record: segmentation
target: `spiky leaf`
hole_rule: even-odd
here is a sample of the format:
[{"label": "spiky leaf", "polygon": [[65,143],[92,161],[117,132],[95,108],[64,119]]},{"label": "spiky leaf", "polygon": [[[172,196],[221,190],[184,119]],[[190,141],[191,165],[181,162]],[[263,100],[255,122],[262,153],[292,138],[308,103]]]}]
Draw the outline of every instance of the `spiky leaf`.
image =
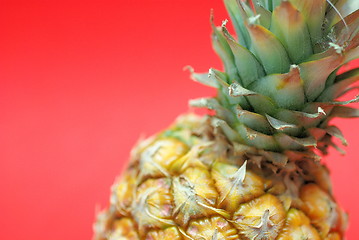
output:
[{"label": "spiky leaf", "polygon": [[252,43],[252,50],[259,60],[264,67],[267,74],[284,73],[288,71],[290,66],[290,62],[288,56],[288,55],[283,46],[273,33],[263,27],[259,25],[253,24],[248,24],[247,27],[248,31],[249,31]]},{"label": "spiky leaf", "polygon": [[293,6],[290,2],[284,1],[273,12],[270,30],[274,33],[285,47],[292,62],[297,64],[301,62],[312,54],[313,54],[309,32],[307,28],[307,25],[301,13],[296,9]]},{"label": "spiky leaf", "polygon": [[303,82],[300,76],[298,67],[294,66],[289,73],[283,74],[275,74],[269,75],[261,79],[250,86],[253,90],[257,92],[267,96],[274,100],[279,107],[293,110],[297,110],[301,109],[304,104],[305,100],[304,92],[303,87]]}]

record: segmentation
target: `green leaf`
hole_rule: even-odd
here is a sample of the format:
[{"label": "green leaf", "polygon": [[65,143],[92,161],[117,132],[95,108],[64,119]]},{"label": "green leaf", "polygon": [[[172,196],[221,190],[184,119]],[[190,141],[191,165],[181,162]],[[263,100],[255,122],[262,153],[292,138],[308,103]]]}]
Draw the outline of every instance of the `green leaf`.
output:
[{"label": "green leaf", "polygon": [[239,97],[235,98],[229,95],[228,94],[228,90],[227,90],[229,86],[228,81],[228,76],[227,74],[212,68],[211,67],[208,74],[209,78],[214,79],[218,82],[218,89],[217,99],[222,104],[220,105],[227,106],[229,109],[231,105],[240,105],[242,108],[247,109],[249,108],[249,105],[245,97]]},{"label": "green leaf", "polygon": [[221,128],[223,132],[229,140],[234,141],[234,142],[245,143],[245,140],[241,137],[239,133],[229,126],[227,122],[223,120],[213,117],[212,119],[212,123],[213,127],[217,128]]},{"label": "green leaf", "polygon": [[325,51],[311,55],[311,56],[308,57],[310,58],[305,59],[305,62],[308,62],[322,59],[328,57],[332,56],[333,55],[338,54],[334,48],[328,46],[328,47]]},{"label": "green leaf", "polygon": [[190,70],[191,74],[190,76],[193,81],[198,82],[204,85],[215,88],[218,88],[219,84],[217,79],[212,75],[212,76],[208,73],[198,73],[194,72],[193,68],[191,67],[186,67]]},{"label": "green leaf", "polygon": [[279,151],[279,148],[277,143],[273,136],[268,135],[261,133],[249,128],[242,124],[238,124],[235,128],[235,129],[241,137],[245,143],[249,145],[249,146],[253,146],[257,148],[266,150],[271,151]]},{"label": "green leaf", "polygon": [[329,146],[331,146],[338,151],[341,155],[345,155],[346,153],[346,151],[341,148],[329,139],[326,144]]},{"label": "green leaf", "polygon": [[201,108],[206,108],[210,110],[214,110],[219,107],[221,107],[217,100],[213,98],[199,98],[197,99],[192,99],[189,101],[189,105],[192,107]]},{"label": "green leaf", "polygon": [[217,85],[219,88],[222,87],[228,87],[229,85],[229,79],[228,75],[224,72],[222,72],[213,68],[210,68],[208,72],[208,78],[212,79],[218,83]]},{"label": "green leaf", "polygon": [[253,4],[254,2],[255,9],[257,13],[260,17],[259,16],[259,21],[260,25],[261,25],[267,29],[269,29],[269,28],[271,24],[272,13],[263,7],[258,1],[254,1]]},{"label": "green leaf", "polygon": [[278,133],[280,134],[275,134],[274,136],[276,140],[282,149],[291,150],[303,150],[307,147],[316,147],[317,143],[316,139],[315,138],[311,136],[306,138],[298,138],[290,136],[287,135],[283,133]]},{"label": "green leaf", "polygon": [[223,29],[224,35],[226,38],[231,49],[233,53],[236,67],[242,83],[244,87],[248,86],[251,83],[257,80],[265,75],[263,68],[254,55],[248,50],[237,43],[235,41],[229,34],[225,27]]},{"label": "green leaf", "polygon": [[233,97],[237,97],[246,96],[251,106],[254,108],[255,112],[260,113],[266,113],[270,114],[275,112],[277,108],[277,107],[273,101],[268,97],[252,91],[248,89],[244,88],[240,85],[236,83],[234,83],[229,86],[228,91],[229,91],[229,95]]},{"label": "green leaf", "polygon": [[217,99],[220,103],[220,104],[229,108],[234,105],[240,105],[242,108],[247,109],[250,107],[247,101],[244,96],[234,98],[228,94],[228,88],[229,86],[228,81],[228,76],[227,74],[212,68],[209,70],[208,77],[211,79],[216,79],[212,81],[217,81],[218,83],[218,88]]},{"label": "green leaf", "polygon": [[232,112],[228,109],[223,107],[215,98],[200,98],[198,99],[193,99],[189,101],[189,105],[192,107],[201,108],[206,108],[210,110],[214,110],[216,111],[216,115],[226,120],[229,124],[235,123],[236,119],[236,118],[233,112]]},{"label": "green leaf", "polygon": [[340,129],[335,126],[332,126],[334,125],[323,128],[312,128],[308,129],[308,132],[318,141],[322,140],[325,136],[327,134],[334,137],[339,139],[344,146],[346,146],[348,145],[347,141],[344,137]]},{"label": "green leaf", "polygon": [[330,118],[338,117],[341,118],[355,118],[359,117],[359,109],[349,107],[345,106],[335,106],[331,112],[330,114]]},{"label": "green leaf", "polygon": [[323,25],[326,9],[326,4],[327,6],[326,0],[290,0],[290,1],[303,15],[307,23],[307,24],[311,38],[311,40],[313,47],[322,39],[322,23]]},{"label": "green leaf", "polygon": [[309,32],[305,21],[303,17],[299,11],[292,6],[291,2],[283,1],[281,5],[274,10],[272,16],[272,23],[270,29],[277,37],[281,42],[286,49],[290,58],[293,62],[297,64],[301,62],[308,57],[313,54]]},{"label": "green leaf", "polygon": [[247,30],[245,27],[244,22],[247,18],[248,17],[245,12],[242,6],[240,6],[237,0],[224,0],[225,5],[233,24],[240,44],[245,47],[248,48],[250,47],[250,38]]},{"label": "green leaf", "polygon": [[[310,108],[314,107],[314,106],[324,108],[326,113],[330,113],[332,108],[336,106],[342,105],[346,105],[351,103],[355,103],[359,102],[359,96],[357,96],[354,98],[349,100],[343,101],[336,101],[318,102],[314,102],[310,104],[309,103],[306,107]],[[330,110],[326,110],[326,108],[328,109]]]},{"label": "green leaf", "polygon": [[290,72],[285,74],[275,74],[269,75],[255,82],[249,87],[255,91],[261,94],[269,97],[281,108],[293,110],[298,110],[302,108],[305,102],[305,99],[303,87],[303,82],[300,77],[299,70],[297,66],[293,66]]},{"label": "green leaf", "polygon": [[273,33],[263,27],[259,25],[253,24],[248,24],[247,28],[250,34],[252,41],[252,50],[259,60],[263,66],[267,74],[284,73],[288,71],[290,66],[290,62],[287,54],[283,46]]},{"label": "green leaf", "polygon": [[310,111],[314,113],[299,111],[293,111],[285,109],[279,109],[274,116],[280,120],[300,126],[307,128],[315,126],[320,123],[320,121],[326,117],[326,113],[322,108],[318,107],[317,107],[315,111]]},{"label": "green leaf", "polygon": [[215,50],[220,57],[224,65],[226,71],[231,81],[239,81],[239,79],[234,61],[234,57],[230,47],[229,46],[225,38],[220,30],[218,30],[213,21],[213,14],[211,17],[211,23],[213,32],[212,35],[212,42],[214,50]]},{"label": "green leaf", "polygon": [[326,81],[326,83],[325,88],[326,88],[334,84],[336,78],[339,70],[341,68],[339,67],[331,73],[328,77]]},{"label": "green leaf", "polygon": [[221,86],[226,87],[228,87],[229,78],[227,74],[228,73],[223,72],[213,68],[210,68],[208,74],[211,78],[213,77],[219,82]]},{"label": "green leaf", "polygon": [[359,68],[358,68],[337,76],[337,80],[335,84],[329,87],[319,96],[317,101],[321,102],[325,102],[332,101],[341,95],[343,91],[345,91],[346,88],[353,83],[357,82],[359,79]]},{"label": "green leaf", "polygon": [[310,101],[314,101],[321,93],[325,89],[326,81],[330,74],[343,63],[344,57],[338,54],[335,54],[328,57],[312,61],[301,63],[299,66],[300,71],[300,75],[304,82],[304,86],[305,94],[309,102]]},{"label": "green leaf", "polygon": [[270,125],[275,129],[280,132],[287,133],[285,134],[292,135],[297,135],[301,133],[301,128],[298,126],[297,125],[286,122],[280,120],[270,116],[271,115],[266,114],[266,117]]},{"label": "green leaf", "polygon": [[347,146],[348,145],[347,141],[344,137],[342,133],[339,128],[338,128],[335,126],[328,126],[328,127],[324,129],[328,134],[341,140],[341,141],[344,146]]},{"label": "green leaf", "polygon": [[269,11],[273,11],[273,0],[264,0],[265,4],[266,2],[265,6]]},{"label": "green leaf", "polygon": [[[350,100],[344,101],[340,101],[318,102],[313,102],[307,105],[304,109],[304,110],[308,111],[311,109],[321,107],[319,108],[325,109],[324,110],[326,114],[326,118],[323,118],[321,123],[320,124],[321,127],[325,127],[329,124],[328,123],[332,118],[337,117],[348,118],[357,117],[358,112],[351,108],[348,108],[341,105],[347,105],[347,104],[359,102],[359,96],[354,97],[356,98]],[[315,124],[318,125],[319,123]]]},{"label": "green leaf", "polygon": [[273,130],[267,119],[263,116],[257,113],[252,112],[244,110],[238,109],[237,112],[237,117],[239,122],[245,125],[250,128],[262,133],[267,134],[272,134]]}]

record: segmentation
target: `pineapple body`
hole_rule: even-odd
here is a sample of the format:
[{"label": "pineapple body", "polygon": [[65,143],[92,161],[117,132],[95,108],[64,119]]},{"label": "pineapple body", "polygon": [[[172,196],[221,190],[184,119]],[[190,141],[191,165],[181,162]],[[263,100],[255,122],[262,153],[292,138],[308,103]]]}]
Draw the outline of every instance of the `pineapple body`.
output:
[{"label": "pineapple body", "polygon": [[229,141],[220,130],[211,123],[211,117],[197,117],[193,115],[187,115],[180,118],[173,126],[161,133],[138,144],[135,148],[128,168],[113,186],[110,207],[99,215],[95,227],[95,240],[144,239],[148,240],[199,239],[232,239],[265,240],[304,239],[319,240],[342,239],[346,225],[346,216],[335,201],[331,193],[330,181],[327,169],[318,162],[303,162],[303,159],[291,159],[284,165],[267,158],[253,148]]}]

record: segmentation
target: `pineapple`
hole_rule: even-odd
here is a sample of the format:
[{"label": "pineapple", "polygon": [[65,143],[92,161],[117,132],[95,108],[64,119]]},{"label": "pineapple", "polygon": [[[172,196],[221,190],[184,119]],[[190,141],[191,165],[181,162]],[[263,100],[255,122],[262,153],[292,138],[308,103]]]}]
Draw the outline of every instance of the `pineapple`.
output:
[{"label": "pineapple", "polygon": [[227,21],[217,28],[211,16],[213,47],[224,63],[224,71],[210,69],[209,74],[191,73],[192,79],[219,90],[216,97],[191,100],[190,106],[210,108],[215,114],[201,117],[193,114],[186,114],[178,118],[172,126],[160,133],[137,144],[132,153],[128,168],[113,185],[109,207],[98,215],[94,228],[96,240],[183,240],[187,239],[226,240],[244,239],[253,240],[296,239],[327,240],[344,238],[347,221],[346,215],[336,202],[332,194],[328,170],[320,161],[321,156],[326,154],[329,145],[341,150],[332,139],[337,138],[346,146],[346,141],[338,128],[329,122],[334,117],[351,118],[359,115],[357,110],[344,105],[358,101],[358,97],[342,102],[338,98],[354,89],[351,85],[359,79],[359,68],[340,73],[339,68],[359,56],[359,5],[357,0],[267,0],[246,1],[225,0],[225,4],[230,16],[237,38],[233,37],[226,28]]}]

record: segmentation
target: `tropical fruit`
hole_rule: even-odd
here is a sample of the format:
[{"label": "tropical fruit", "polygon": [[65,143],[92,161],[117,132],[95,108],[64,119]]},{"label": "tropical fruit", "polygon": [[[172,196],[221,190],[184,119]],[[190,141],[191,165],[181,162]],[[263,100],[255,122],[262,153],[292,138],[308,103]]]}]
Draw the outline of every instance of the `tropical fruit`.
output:
[{"label": "tropical fruit", "polygon": [[114,183],[110,200],[110,206],[99,214],[94,227],[94,240],[116,240],[129,239],[164,240],[197,239],[213,240],[240,239],[257,240],[312,239],[331,240],[344,239],[347,217],[333,197],[328,169],[320,161],[330,145],[340,150],[332,138],[337,138],[346,146],[346,141],[338,128],[329,121],[336,117],[353,118],[358,116],[358,110],[345,105],[358,101],[358,97],[343,101],[342,96],[358,88],[350,86],[359,79],[359,68],[343,72],[341,66],[359,57],[359,2],[355,0],[267,0],[247,1],[225,0],[225,4],[230,16],[237,37],[232,36],[226,26],[227,21],[217,28],[211,16],[213,47],[223,61],[224,71],[210,69],[209,74],[191,73],[193,79],[218,90],[216,97],[191,100],[190,106],[212,109],[215,114],[204,116],[186,114],[179,117],[171,127],[137,144],[132,153],[128,167]]}]

